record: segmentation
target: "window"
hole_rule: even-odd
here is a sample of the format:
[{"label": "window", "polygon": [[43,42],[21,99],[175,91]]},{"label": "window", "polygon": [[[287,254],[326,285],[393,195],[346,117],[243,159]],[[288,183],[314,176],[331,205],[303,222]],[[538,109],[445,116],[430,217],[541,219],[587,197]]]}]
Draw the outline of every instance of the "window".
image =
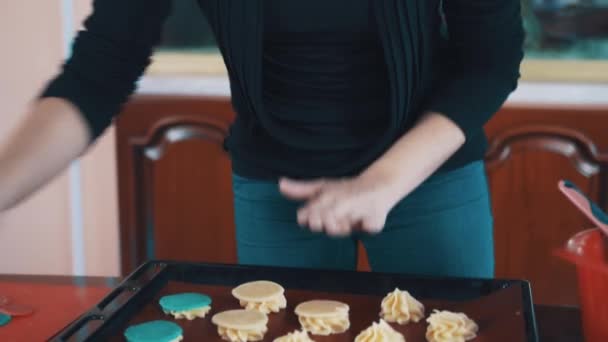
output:
[{"label": "window", "polygon": [[[608,81],[608,0],[522,0],[522,14],[527,37],[525,44],[526,59],[522,67],[523,78],[529,80],[566,81]],[[225,73],[225,69],[209,28],[196,0],[173,0],[173,13],[165,25],[163,41],[152,67],[152,72],[178,74],[211,74]]]},{"label": "window", "polygon": [[561,81],[598,82],[608,82],[608,0],[522,0],[522,13],[527,36],[525,48],[527,57],[522,67],[522,74],[525,78],[535,80]]},{"label": "window", "polygon": [[172,13],[165,24],[163,31],[163,36],[161,44],[154,56],[152,65],[148,69],[147,74],[152,75],[226,75],[225,66],[217,48],[213,35],[204,15],[199,7],[197,0],[173,0],[172,5]]},{"label": "window", "polygon": [[528,57],[533,58],[566,59],[580,59],[595,60],[608,59],[608,0],[523,0],[522,12],[524,17],[524,23],[527,33],[526,49]]},{"label": "window", "polygon": [[214,39],[205,17],[200,9],[197,0],[174,0],[172,6],[173,10],[164,27],[163,38],[161,45],[161,49],[165,51],[175,51],[190,52],[194,51],[205,52],[217,52]]}]

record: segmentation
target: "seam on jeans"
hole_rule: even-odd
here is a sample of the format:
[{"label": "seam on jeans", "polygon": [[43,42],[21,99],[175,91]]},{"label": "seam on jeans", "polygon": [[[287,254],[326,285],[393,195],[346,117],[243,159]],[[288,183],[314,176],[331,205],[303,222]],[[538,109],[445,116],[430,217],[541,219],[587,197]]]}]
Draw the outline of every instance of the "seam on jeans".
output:
[{"label": "seam on jeans", "polygon": [[[411,215],[411,211],[415,211],[416,209],[427,208],[422,206],[418,207],[414,206],[415,207],[405,205],[405,208],[394,207],[397,209],[402,209],[399,211],[391,211],[388,216],[387,221],[395,216],[406,215],[413,220],[415,219],[424,218],[441,214],[452,211],[459,210],[476,202],[484,201],[488,200],[490,196],[486,194],[483,194],[476,198],[459,203],[455,206],[446,207],[436,210],[431,209],[429,210],[424,210],[424,212],[430,212],[426,214]],[[492,207],[488,201],[488,207],[491,213]]]},{"label": "seam on jeans", "polygon": [[[269,222],[274,222],[287,224],[297,226],[297,219],[294,214],[294,218],[292,219],[285,218],[269,217],[260,216],[260,215],[251,214],[247,216],[247,220],[249,220],[253,219],[259,221],[263,221],[260,223]],[[297,228],[299,227],[294,227]]]},{"label": "seam on jeans", "polygon": [[[471,175],[472,169],[480,168],[485,179],[486,175],[485,168],[483,163],[478,162],[474,162],[461,168],[450,171],[444,173],[433,175],[427,179],[427,181],[422,183],[422,185],[429,184],[441,184],[447,181],[454,181],[461,180],[465,178],[477,178],[480,176],[476,173]],[[482,165],[477,165],[479,163]]]},{"label": "seam on jeans", "polygon": [[485,173],[482,175],[474,174],[470,174],[454,175],[448,178],[442,179],[430,179],[426,182],[423,182],[418,189],[427,187],[428,186],[434,187],[436,186],[440,186],[446,183],[453,183],[469,181],[476,182],[482,181],[485,182],[486,177]]},{"label": "seam on jeans", "polygon": [[262,201],[274,203],[280,203],[284,205],[287,203],[290,204],[299,204],[299,202],[293,201],[290,200],[284,197],[274,196],[249,196],[241,194],[236,193],[232,196],[236,199],[251,201]]},{"label": "seam on jeans", "polygon": [[310,237],[300,238],[296,239],[284,240],[279,240],[271,242],[261,242],[254,241],[247,239],[237,238],[237,245],[242,245],[250,247],[276,248],[285,248],[285,242],[292,242],[296,243],[307,242],[313,241],[321,238],[316,236],[312,236]]}]

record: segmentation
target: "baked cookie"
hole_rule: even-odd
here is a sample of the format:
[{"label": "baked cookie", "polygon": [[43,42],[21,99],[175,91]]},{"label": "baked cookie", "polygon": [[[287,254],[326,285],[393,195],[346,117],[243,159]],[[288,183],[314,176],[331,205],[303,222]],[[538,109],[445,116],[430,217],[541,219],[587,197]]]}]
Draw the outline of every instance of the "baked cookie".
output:
[{"label": "baked cookie", "polygon": [[209,296],[197,293],[181,293],[179,294],[167,295],[160,299],[159,303],[164,313],[172,315],[176,319],[180,319],[184,318],[190,320],[197,318],[204,318],[211,308],[211,304],[212,300]]},{"label": "baked cookie", "polygon": [[348,330],[350,326],[349,315],[349,306],[342,302],[327,300],[312,300],[300,304],[295,308],[295,312],[298,318],[303,330],[307,331],[315,335],[328,335],[342,333]]},{"label": "baked cookie", "polygon": [[265,314],[272,312],[276,313],[285,308],[287,303],[284,293],[284,288],[278,284],[270,281],[261,280],[263,281],[256,281],[243,284],[233,289],[232,294],[235,298],[239,300],[241,306],[246,309],[255,310],[259,311]]},{"label": "baked cookie", "polygon": [[232,342],[236,342],[259,341],[263,339],[267,329],[268,317],[264,314],[255,310],[232,310],[226,311],[216,314],[212,317],[212,323],[218,327],[218,333],[222,339]]},{"label": "baked cookie", "polygon": [[183,331],[181,327],[173,322],[158,320],[135,325],[127,328],[124,334],[125,337],[128,342],[180,342],[183,338]]}]

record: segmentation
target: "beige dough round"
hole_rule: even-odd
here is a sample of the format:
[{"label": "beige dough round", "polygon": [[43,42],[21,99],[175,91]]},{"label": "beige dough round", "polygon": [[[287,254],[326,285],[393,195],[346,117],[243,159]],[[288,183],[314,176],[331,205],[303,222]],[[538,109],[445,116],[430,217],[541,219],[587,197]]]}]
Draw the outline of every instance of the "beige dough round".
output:
[{"label": "beige dough round", "polygon": [[267,327],[268,319],[266,315],[258,311],[250,310],[229,310],[217,314],[212,317],[212,321],[218,328],[218,335],[224,340],[232,342],[238,342],[259,341],[263,340],[264,335],[267,331]]},{"label": "beige dough round", "polygon": [[312,300],[305,302],[301,303],[295,308],[295,312],[298,316],[317,317],[332,317],[338,315],[344,314],[348,314],[349,310],[349,306],[346,304],[341,302],[328,300]]},{"label": "beige dough round", "polygon": [[284,294],[284,288],[278,284],[270,281],[261,280],[263,281],[256,281],[243,284],[237,287],[232,290],[232,295],[239,300],[261,302],[271,300],[275,298]]},{"label": "beige dough round", "polygon": [[255,310],[265,314],[273,312],[277,313],[282,309],[286,308],[287,302],[284,293],[284,289],[279,284],[269,281],[255,281],[240,285],[232,291],[233,296],[238,299],[242,307],[249,310]]},{"label": "beige dough round", "polygon": [[299,304],[294,311],[298,316],[299,321],[303,330],[310,332],[311,334],[324,336],[342,333],[348,330],[350,326],[349,315],[349,307],[347,304],[335,301],[323,300],[314,300]]},{"label": "beige dough round", "polygon": [[247,330],[256,329],[267,326],[268,321],[268,317],[258,311],[237,309],[239,310],[230,310],[215,314],[212,318],[212,323],[228,328],[242,330]]}]

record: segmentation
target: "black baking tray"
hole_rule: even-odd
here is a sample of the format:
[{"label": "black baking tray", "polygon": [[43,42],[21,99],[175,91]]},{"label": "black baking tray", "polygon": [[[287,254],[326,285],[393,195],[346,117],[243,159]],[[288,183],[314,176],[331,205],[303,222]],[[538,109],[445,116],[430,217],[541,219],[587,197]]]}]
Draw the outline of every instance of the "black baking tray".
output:
[{"label": "black baking tray", "polygon": [[528,282],[520,280],[437,278],[397,274],[345,271],[296,269],[252,266],[193,263],[165,261],[149,261],[136,270],[106,296],[103,300],[55,335],[48,341],[103,341],[122,335],[126,323],[154,299],[169,282],[176,282],[216,286],[235,286],[244,282],[265,279],[276,281],[288,289],[297,289],[327,293],[382,296],[397,287],[408,290],[413,296],[420,299],[431,298],[435,300],[458,301],[474,300],[507,289],[516,289],[521,296],[521,314],[525,324],[526,341],[538,341],[537,331],[530,286]]}]

